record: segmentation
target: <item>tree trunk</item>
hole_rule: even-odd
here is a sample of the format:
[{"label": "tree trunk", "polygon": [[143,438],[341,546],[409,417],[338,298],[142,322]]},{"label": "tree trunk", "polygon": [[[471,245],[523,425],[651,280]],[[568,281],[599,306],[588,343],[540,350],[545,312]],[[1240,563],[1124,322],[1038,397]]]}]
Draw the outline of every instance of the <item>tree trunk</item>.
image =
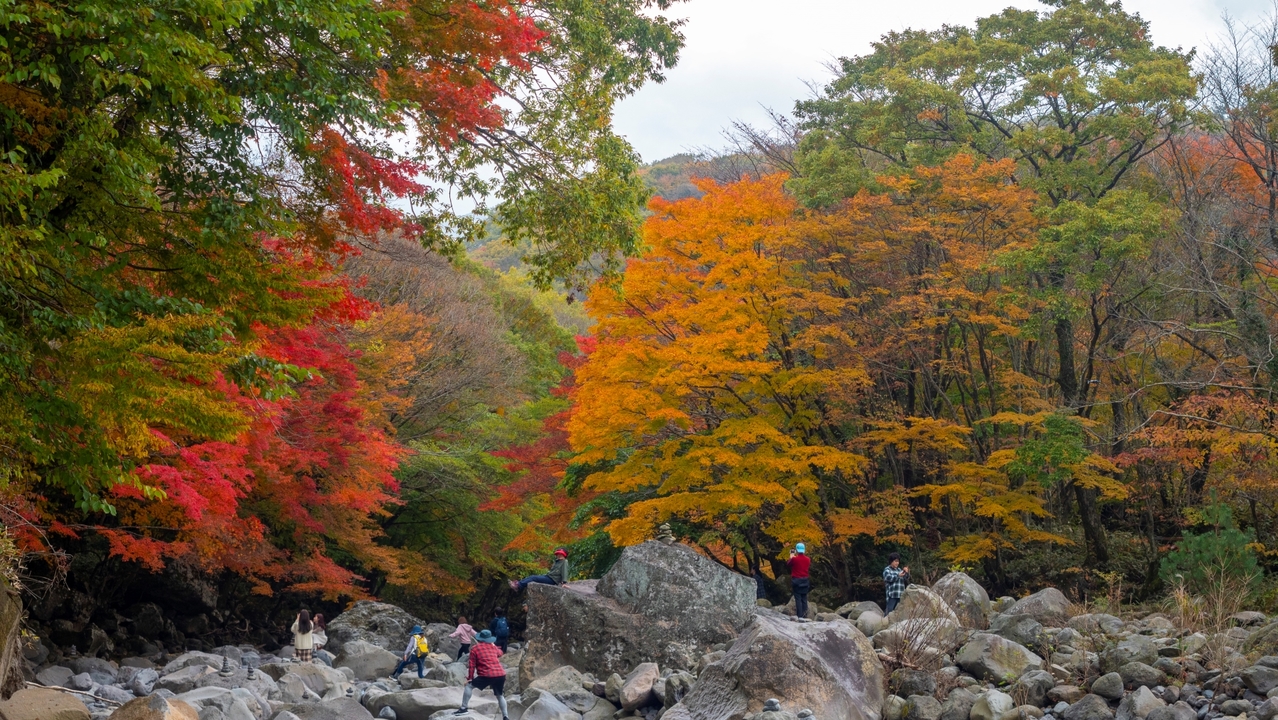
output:
[{"label": "tree trunk", "polygon": [[1100,522],[1098,507],[1096,501],[1096,491],[1074,484],[1075,497],[1079,508],[1080,519],[1083,527],[1088,553],[1088,559],[1093,560],[1100,565],[1107,565],[1110,559],[1104,530]]}]

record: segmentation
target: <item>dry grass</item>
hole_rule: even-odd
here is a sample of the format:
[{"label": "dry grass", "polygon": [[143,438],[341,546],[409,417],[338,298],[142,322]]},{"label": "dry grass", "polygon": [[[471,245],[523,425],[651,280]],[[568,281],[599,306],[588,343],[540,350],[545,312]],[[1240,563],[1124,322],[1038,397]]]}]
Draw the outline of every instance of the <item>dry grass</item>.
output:
[{"label": "dry grass", "polygon": [[1238,648],[1239,642],[1225,635],[1232,626],[1231,617],[1243,609],[1249,594],[1248,590],[1256,578],[1249,576],[1239,577],[1232,574],[1223,566],[1209,568],[1209,583],[1200,593],[1192,593],[1179,574],[1164,605],[1164,611],[1182,634],[1201,633],[1206,637],[1206,643],[1199,651],[1205,661],[1205,666],[1222,670],[1224,675],[1237,670],[1244,661]]}]

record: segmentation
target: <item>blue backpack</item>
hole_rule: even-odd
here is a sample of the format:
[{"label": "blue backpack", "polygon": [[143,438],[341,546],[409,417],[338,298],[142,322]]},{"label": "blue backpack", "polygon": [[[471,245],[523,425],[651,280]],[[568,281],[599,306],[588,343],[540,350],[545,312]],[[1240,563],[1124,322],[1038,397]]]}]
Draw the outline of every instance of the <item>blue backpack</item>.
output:
[{"label": "blue backpack", "polygon": [[509,628],[507,618],[503,617],[497,617],[492,621],[491,628],[493,635],[499,638],[504,638],[509,636]]}]

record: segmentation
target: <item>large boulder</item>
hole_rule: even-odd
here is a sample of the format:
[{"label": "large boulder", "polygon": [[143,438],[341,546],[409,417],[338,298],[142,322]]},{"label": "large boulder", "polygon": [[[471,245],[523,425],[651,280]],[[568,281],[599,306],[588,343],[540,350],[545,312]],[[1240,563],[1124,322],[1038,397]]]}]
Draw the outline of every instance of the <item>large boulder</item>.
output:
[{"label": "large boulder", "polygon": [[1101,633],[1111,635],[1116,635],[1121,632],[1124,624],[1122,620],[1115,616],[1103,613],[1087,613],[1070,618],[1067,623],[1067,627],[1085,633]]},{"label": "large boulder", "polygon": [[1028,615],[997,614],[989,625],[989,632],[1028,647],[1037,647],[1043,638],[1043,627],[1039,621]]},{"label": "large boulder", "polygon": [[1136,662],[1152,665],[1158,658],[1158,647],[1150,637],[1142,635],[1133,635],[1120,641],[1115,646],[1102,652],[1099,657],[1102,673],[1116,672],[1121,667],[1129,663]]},{"label": "large boulder", "polygon": [[944,619],[959,624],[959,618],[947,603],[945,599],[928,587],[920,585],[910,585],[905,591],[895,609],[886,616],[892,625],[902,621],[917,619]]},{"label": "large boulder", "polygon": [[392,604],[361,600],[328,623],[325,649],[337,655],[341,655],[347,642],[360,641],[370,643],[397,655],[401,654],[406,646],[413,626],[426,624],[401,608]]},{"label": "large boulder", "polygon": [[[437,711],[447,709],[451,711],[461,707],[463,687],[447,687],[445,688],[431,688],[382,694],[369,701],[366,706],[371,714],[378,716],[382,709],[388,707],[394,711],[397,720],[426,720]],[[472,694],[469,707],[475,714],[492,715],[497,713],[497,704],[494,696],[486,692],[477,692]],[[554,697],[547,694],[542,697]]]},{"label": "large boulder", "polygon": [[957,665],[975,677],[1000,683],[1014,681],[1029,670],[1039,670],[1043,668],[1043,659],[1019,644],[999,636],[987,633],[976,633],[960,650],[956,658]]},{"label": "large boulder", "polygon": [[24,687],[23,668],[25,664],[22,652],[23,644],[20,640],[20,628],[23,618],[23,610],[19,593],[4,576],[0,574],[0,644],[0,699],[6,699]]},{"label": "large boulder", "polygon": [[1032,617],[1044,626],[1053,627],[1062,627],[1069,621],[1069,601],[1058,589],[1049,587],[1019,600],[1006,610],[1006,614],[1019,615],[1027,615]]},{"label": "large boulder", "polygon": [[624,549],[621,557],[601,580],[573,582],[563,586],[533,584],[527,587],[527,643],[519,668],[520,688],[526,688],[541,675],[566,664],[603,678],[615,672],[625,674],[642,662],[655,662],[662,668],[692,670],[713,644],[730,642],[753,617],[755,607],[755,587],[752,579],[731,571],[680,544],[668,545],[652,541]]},{"label": "large boulder", "polygon": [[110,720],[198,720],[198,711],[188,703],[174,698],[167,698],[159,694],[146,697],[138,698],[123,705],[111,714]]},{"label": "large boulder", "polygon": [[344,697],[316,703],[308,703],[295,705],[289,709],[299,720],[373,720],[373,715],[354,699]]},{"label": "large boulder", "polygon": [[984,629],[988,627],[991,604],[987,593],[984,588],[966,573],[952,571],[933,584],[932,590],[943,599],[954,612],[962,626],[975,629]]},{"label": "large boulder", "polygon": [[686,716],[696,720],[740,720],[745,714],[760,712],[768,698],[780,698],[783,709],[791,713],[810,708],[818,720],[879,720],[884,701],[885,671],[868,640],[848,622],[797,623],[767,612],[756,617],[720,660],[707,666],[686,698],[666,713],[676,719]]},{"label": "large boulder", "polygon": [[348,667],[353,672],[356,680],[365,681],[370,681],[389,676],[396,666],[400,657],[383,648],[355,642],[345,644],[348,651],[353,646],[360,646],[367,651],[354,654],[343,654],[334,661],[334,668]]},{"label": "large boulder", "polygon": [[90,714],[85,705],[71,695],[55,690],[43,688],[27,688],[16,692],[8,699],[0,703],[0,718],[7,720],[90,720]]}]

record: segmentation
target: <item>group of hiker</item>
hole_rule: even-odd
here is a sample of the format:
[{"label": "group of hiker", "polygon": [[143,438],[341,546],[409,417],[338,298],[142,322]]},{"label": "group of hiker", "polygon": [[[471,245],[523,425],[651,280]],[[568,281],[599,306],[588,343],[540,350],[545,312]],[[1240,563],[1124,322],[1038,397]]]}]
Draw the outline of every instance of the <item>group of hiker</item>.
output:
[{"label": "group of hiker", "polygon": [[[510,628],[504,609],[497,607],[487,628],[478,631],[463,617],[458,617],[456,629],[447,637],[459,639],[460,645],[456,660],[468,655],[468,672],[461,705],[454,715],[466,715],[473,691],[488,689],[495,694],[504,720],[508,720],[506,700],[503,696],[506,674],[500,660],[507,650]],[[325,621],[321,613],[311,616],[307,610],[301,610],[291,628],[294,638],[295,657],[302,662],[312,661],[314,652],[322,648],[327,641]],[[808,597],[811,590],[810,568],[811,562],[804,543],[796,543],[786,563],[789,572],[797,619],[806,619],[809,610]],[[391,674],[395,679],[410,665],[416,665],[418,677],[425,678],[425,658],[430,652],[430,643],[422,627],[415,624],[401,659]],[[889,554],[889,564],[883,569],[887,613],[895,609],[910,581],[909,566],[902,566],[899,553]],[[563,548],[556,548],[551,569],[546,574],[532,575],[510,583],[511,590],[522,591],[530,584],[564,585],[569,577],[568,552]],[[763,597],[763,577],[757,566],[752,569],[752,574],[758,584],[759,597]]]}]

